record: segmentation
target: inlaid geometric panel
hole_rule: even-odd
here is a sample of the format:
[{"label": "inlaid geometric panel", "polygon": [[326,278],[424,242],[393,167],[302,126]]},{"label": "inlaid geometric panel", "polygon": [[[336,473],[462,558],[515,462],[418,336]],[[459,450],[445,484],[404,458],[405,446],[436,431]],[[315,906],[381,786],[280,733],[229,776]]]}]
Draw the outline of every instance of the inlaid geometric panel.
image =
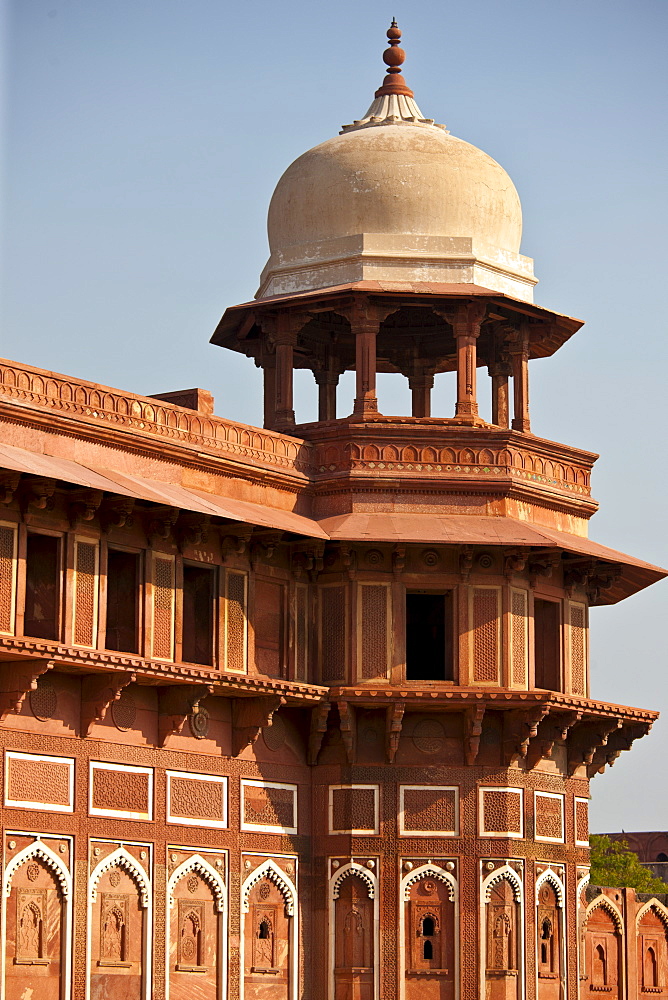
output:
[{"label": "inlaid geometric panel", "polygon": [[5,759],[5,776],[4,805],[8,806],[56,812],[71,813],[74,809],[74,758],[59,757],[29,754],[6,750]]},{"label": "inlaid geometric panel", "polygon": [[509,787],[492,786],[479,788],[479,836],[522,838],[524,834],[523,821],[523,790]]},{"label": "inlaid geometric panel", "polygon": [[345,680],[347,672],[346,586],[324,586],[319,588],[320,614],[321,680],[325,683]]},{"label": "inlaid geometric panel", "polygon": [[142,820],[153,820],[153,768],[91,761],[89,780],[89,815]]},{"label": "inlaid geometric panel", "polygon": [[373,835],[379,833],[379,785],[329,785],[329,833],[347,833]]},{"label": "inlaid geometric panel", "polygon": [[459,788],[454,786],[416,785],[401,785],[399,792],[400,797],[399,830],[401,835],[420,836],[431,836],[435,834],[446,836],[455,836],[459,834]]},{"label": "inlaid geometric panel", "polygon": [[227,778],[217,776],[167,770],[166,774],[167,780],[167,822],[185,825],[212,828],[225,828],[227,824]]},{"label": "inlaid geometric panel", "polygon": [[360,584],[358,589],[360,622],[358,633],[359,643],[360,673],[363,679],[386,678],[388,673],[389,617],[389,586],[381,584]]},{"label": "inlaid geometric panel", "polygon": [[588,798],[576,797],[574,801],[575,818],[575,840],[578,845],[585,846],[589,846]]},{"label": "inlaid geometric panel", "polygon": [[293,834],[297,832],[297,785],[241,779],[241,829],[250,831]]},{"label": "inlaid geometric panel", "polygon": [[528,644],[527,591],[511,588],[510,654],[511,664],[511,682],[513,687],[526,687],[528,674]]},{"label": "inlaid geometric panel", "polygon": [[246,573],[229,570],[225,572],[223,650],[225,669],[240,672],[246,672],[247,666],[247,597],[248,585]]},{"label": "inlaid geometric panel", "polygon": [[174,618],[175,596],[175,561],[173,556],[155,554],[153,560],[153,618],[152,655],[154,659],[173,660],[174,656]]},{"label": "inlaid geometric panel", "polygon": [[15,630],[16,579],[17,569],[17,526],[12,524],[0,523],[0,633],[7,634],[13,634]]},{"label": "inlaid geometric panel", "polygon": [[76,646],[96,647],[97,639],[98,579],[99,547],[97,543],[86,540],[75,539],[74,560],[73,641]]},{"label": "inlaid geometric panel", "polygon": [[472,587],[470,614],[470,627],[472,635],[473,679],[478,683],[499,684],[500,646],[500,592],[499,588],[479,587]]},{"label": "inlaid geometric panel", "polygon": [[536,840],[552,842],[564,842],[564,795],[553,793],[535,792],[534,799],[535,827],[535,836]]},{"label": "inlaid geometric panel", "polygon": [[573,694],[586,696],[587,670],[587,640],[586,617],[586,605],[570,601],[569,608],[570,660],[571,678],[571,689]]}]

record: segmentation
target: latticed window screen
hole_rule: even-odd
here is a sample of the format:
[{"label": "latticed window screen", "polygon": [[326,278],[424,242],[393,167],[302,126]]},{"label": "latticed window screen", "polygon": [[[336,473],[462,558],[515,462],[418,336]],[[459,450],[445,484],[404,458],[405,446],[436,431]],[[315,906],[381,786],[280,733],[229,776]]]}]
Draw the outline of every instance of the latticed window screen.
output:
[{"label": "latticed window screen", "polygon": [[295,672],[297,680],[306,680],[308,676],[308,642],[309,638],[308,593],[308,586],[298,583],[295,587]]},{"label": "latticed window screen", "polygon": [[226,669],[241,672],[245,672],[247,668],[247,598],[248,588],[247,575],[242,572],[228,570],[224,575],[224,599],[223,660]]},{"label": "latticed window screen", "polygon": [[500,593],[499,588],[473,587],[470,608],[473,663],[473,677],[475,682],[495,684],[499,684],[500,646]]},{"label": "latticed window screen", "polygon": [[587,652],[586,605],[578,603],[570,602],[569,609],[570,663],[571,683],[571,690],[573,694],[586,696],[587,670]]},{"label": "latticed window screen", "polygon": [[327,586],[320,588],[320,636],[321,678],[324,683],[345,680],[347,672],[346,586]]},{"label": "latticed window screen", "polygon": [[359,588],[359,599],[358,604],[360,620],[359,635],[360,674],[363,679],[386,678],[388,671],[388,602],[389,587],[381,584],[361,584]]},{"label": "latticed window screen", "polygon": [[173,556],[155,554],[153,561],[153,638],[152,647],[154,659],[173,660],[174,656],[174,620],[175,598],[175,561]]},{"label": "latticed window screen", "polygon": [[15,525],[0,524],[0,633],[13,634],[15,630],[15,606],[17,559],[17,529]]},{"label": "latticed window screen", "polygon": [[527,615],[528,609],[527,592],[523,590],[511,589],[510,649],[511,653],[511,685],[517,687],[526,687],[528,672],[528,622]]},{"label": "latticed window screen", "polygon": [[99,552],[98,543],[76,539],[74,546],[74,584],[73,617],[73,641],[75,645],[90,647],[96,646],[97,632]]}]

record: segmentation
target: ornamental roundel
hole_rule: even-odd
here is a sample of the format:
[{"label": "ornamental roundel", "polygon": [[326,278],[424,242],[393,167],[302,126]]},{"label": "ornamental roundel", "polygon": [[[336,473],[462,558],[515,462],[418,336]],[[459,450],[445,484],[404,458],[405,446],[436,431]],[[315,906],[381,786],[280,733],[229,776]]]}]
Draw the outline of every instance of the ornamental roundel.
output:
[{"label": "ornamental roundel", "polygon": [[434,719],[426,719],[417,723],[413,730],[412,737],[413,742],[416,748],[421,751],[428,754],[433,754],[437,753],[442,749],[444,737],[444,729],[440,722]]},{"label": "ornamental roundel", "polygon": [[110,885],[115,888],[120,884],[122,875],[120,870],[117,868],[113,868],[110,873],[109,878]]},{"label": "ornamental roundel", "polygon": [[375,567],[382,565],[384,561],[383,553],[377,549],[370,549],[365,556],[365,561],[368,566]]},{"label": "ornamental roundel", "polygon": [[196,893],[199,887],[199,878],[195,875],[191,875],[187,880],[186,884],[188,891],[192,894]]},{"label": "ornamental roundel", "polygon": [[439,565],[440,561],[439,555],[437,551],[429,548],[422,553],[422,563],[428,568],[435,568]]},{"label": "ornamental roundel", "polygon": [[39,721],[46,721],[54,718],[57,708],[57,694],[55,689],[50,681],[39,679],[36,689],[30,692],[29,699],[30,707],[33,714]]},{"label": "ornamental roundel", "polygon": [[546,882],[542,887],[540,891],[540,901],[546,904],[550,902],[552,898],[552,891]]},{"label": "ornamental roundel", "polygon": [[200,707],[197,712],[191,713],[189,717],[189,724],[192,735],[197,739],[203,739],[207,737],[209,730],[209,714],[207,710]]},{"label": "ornamental roundel", "polygon": [[258,891],[259,897],[262,901],[266,901],[269,898],[271,890],[269,883],[265,881],[261,883]]},{"label": "ornamental roundel", "polygon": [[420,884],[420,888],[425,894],[430,895],[434,894],[436,890],[436,883],[431,879],[425,879]]},{"label": "ornamental roundel", "polygon": [[126,732],[133,728],[135,724],[137,711],[134,698],[124,690],[118,699],[113,701],[111,707],[111,714],[112,720],[117,729],[123,732]]},{"label": "ornamental roundel", "polygon": [[273,752],[277,751],[284,745],[286,738],[286,728],[284,720],[278,715],[273,715],[271,724],[263,728],[263,740],[268,749]]},{"label": "ornamental roundel", "polygon": [[26,873],[28,880],[32,882],[36,881],[40,874],[40,867],[37,863],[32,863],[26,868]]}]

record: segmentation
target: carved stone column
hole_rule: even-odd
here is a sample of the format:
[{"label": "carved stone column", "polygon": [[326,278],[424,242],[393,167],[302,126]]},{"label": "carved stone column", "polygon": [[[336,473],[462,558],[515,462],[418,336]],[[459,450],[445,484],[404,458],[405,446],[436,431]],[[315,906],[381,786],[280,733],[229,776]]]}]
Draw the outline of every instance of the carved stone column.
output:
[{"label": "carved stone column", "polygon": [[[290,313],[282,312],[263,316],[260,324],[269,341],[267,348],[263,353],[263,368],[265,357],[270,362],[272,346],[274,361],[274,375],[270,374],[270,367],[265,368],[265,418],[273,419],[273,429],[287,431],[293,430],[295,423],[295,416],[293,406],[293,352],[298,332],[305,318]],[[272,379],[274,383],[274,407],[272,416],[270,395]]]},{"label": "carved stone column", "polygon": [[434,383],[434,375],[422,373],[410,375],[408,379],[409,387],[412,394],[412,417],[431,417],[431,393]]},{"label": "carved stone column", "polygon": [[318,387],[318,421],[327,421],[336,419],[336,392],[340,376],[336,373],[327,371],[318,371],[313,374]]},{"label": "carved stone column", "polygon": [[382,320],[374,310],[360,305],[353,309],[350,318],[352,332],[355,336],[356,352],[356,392],[353,414],[361,417],[377,415],[378,405],[376,391],[376,343],[379,327]]},{"label": "carved stone column", "polygon": [[492,424],[504,428],[509,428],[510,424],[509,389],[509,380],[512,370],[509,362],[494,362],[489,364],[488,370],[492,383]]},{"label": "carved stone column", "polygon": [[478,413],[476,393],[476,372],[477,362],[476,343],[486,308],[486,303],[476,301],[463,304],[458,308],[453,320],[453,329],[457,350],[457,397],[455,417],[476,417]]},{"label": "carved stone column", "polygon": [[508,352],[511,358],[513,374],[514,402],[514,414],[512,422],[512,429],[524,432],[530,432],[528,363],[529,357],[529,333],[527,325],[522,325],[508,345]]},{"label": "carved stone column", "polygon": [[276,359],[275,354],[266,353],[262,359],[261,365],[263,372],[263,392],[264,414],[264,428],[273,430],[276,426]]}]

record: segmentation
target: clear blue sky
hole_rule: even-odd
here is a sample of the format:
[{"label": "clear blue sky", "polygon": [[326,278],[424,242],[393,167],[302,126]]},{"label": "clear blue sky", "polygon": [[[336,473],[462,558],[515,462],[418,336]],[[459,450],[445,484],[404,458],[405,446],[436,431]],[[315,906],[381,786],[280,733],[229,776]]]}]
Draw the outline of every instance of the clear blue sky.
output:
[{"label": "clear blue sky", "polygon": [[[592,538],[661,564],[668,565],[666,409],[668,358],[665,312],[668,132],[666,120],[668,5],[664,0],[471,0],[466,5],[402,0],[391,7],[372,0],[334,4],[159,0],[6,0],[0,16],[2,105],[2,353],[8,357],[143,393],[200,385],[214,392],[219,414],[253,423],[261,420],[260,383],[252,362],[209,346],[208,339],[225,307],[252,298],[267,255],[265,220],[269,197],[280,174],[294,158],[364,112],[382,78],[385,30],[394,14],[404,32],[405,74],[424,113],[494,156],[512,175],[524,205],[524,252],[535,259],[538,304],[586,319],[588,325],[554,358],[531,365],[532,418],[535,433],[603,453],[594,475],[594,491],[603,506],[591,525]],[[594,829],[668,829],[664,760],[668,757],[668,686],[666,682],[666,584],[617,606],[592,612],[593,693],[602,699],[664,710],[666,719],[592,785]],[[306,373],[298,379],[297,418],[313,416],[315,388]],[[385,378],[380,401],[386,412],[404,412],[408,395]]]}]

